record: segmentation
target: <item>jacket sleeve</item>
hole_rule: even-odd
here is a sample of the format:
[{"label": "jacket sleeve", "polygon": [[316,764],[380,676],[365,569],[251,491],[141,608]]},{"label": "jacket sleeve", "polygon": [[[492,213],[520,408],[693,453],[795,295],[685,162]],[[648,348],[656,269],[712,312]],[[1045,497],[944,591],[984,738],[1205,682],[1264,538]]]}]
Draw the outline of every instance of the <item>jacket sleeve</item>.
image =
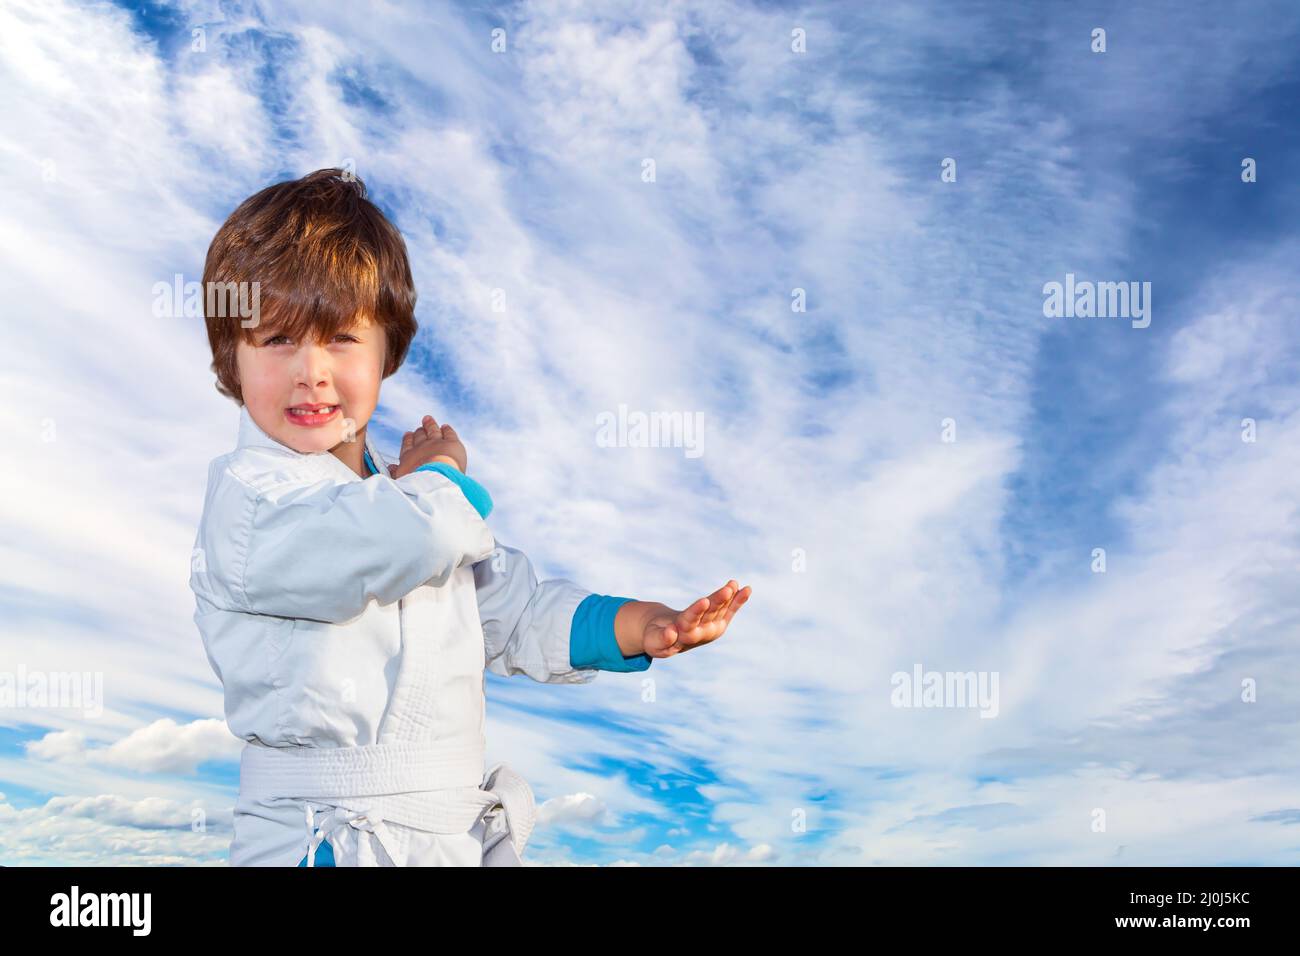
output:
[{"label": "jacket sleeve", "polygon": [[529,558],[521,551],[499,543],[489,557],[474,564],[477,599],[484,637],[487,669],[502,676],[521,674],[541,683],[587,683],[596,677],[596,667],[573,667],[570,655],[570,639],[575,611],[580,603],[593,593],[564,579],[549,579],[539,583]]},{"label": "jacket sleeve", "polygon": [[231,518],[225,527],[209,528],[207,534],[221,537],[202,546],[219,557],[216,568],[209,566],[202,582],[217,605],[244,612],[340,623],[359,616],[372,599],[385,606],[399,600],[424,583],[443,584],[455,569],[491,554],[495,540],[483,519],[454,482],[436,471],[418,470],[396,480],[382,475],[337,485],[325,483],[257,488],[232,475],[242,497],[223,510]]}]

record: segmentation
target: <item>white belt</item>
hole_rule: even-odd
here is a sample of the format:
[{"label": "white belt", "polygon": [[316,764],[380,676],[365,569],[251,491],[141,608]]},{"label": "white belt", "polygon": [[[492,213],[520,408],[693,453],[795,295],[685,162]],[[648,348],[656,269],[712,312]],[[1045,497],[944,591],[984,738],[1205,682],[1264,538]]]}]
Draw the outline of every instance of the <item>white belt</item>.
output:
[{"label": "white belt", "polygon": [[[534,795],[527,781],[505,763],[498,763],[489,770],[484,779],[483,790],[495,795],[504,820],[504,828],[493,824],[497,807],[491,808],[485,816],[484,865],[521,865],[520,857],[534,826],[537,816]],[[497,845],[505,834],[509,835],[514,857],[510,858],[504,851],[504,847],[498,849]]]},{"label": "white belt", "polygon": [[314,808],[310,802],[306,804],[306,822],[309,841],[305,865],[314,868],[314,858],[318,846],[331,832],[343,825],[350,825],[358,829],[374,833],[385,855],[386,865],[397,866],[401,855],[396,843],[382,818],[373,816],[373,808],[367,807],[356,810],[348,810],[339,806],[333,807],[333,813],[318,830],[315,826]]},{"label": "white belt", "polygon": [[[434,832],[467,832],[480,817],[485,821],[484,865],[517,865],[536,820],[535,800],[527,782],[504,763],[495,764],[485,775],[483,747],[457,740],[429,743],[402,743],[341,748],[290,747],[275,748],[249,743],[244,746],[240,768],[241,798],[299,798],[306,802],[306,821],[309,843],[306,866],[313,866],[316,847],[332,831],[345,824],[373,833],[392,865],[404,865],[405,858],[385,823],[391,822]],[[313,803],[324,803],[334,811],[317,832]],[[431,791],[446,791],[436,803],[420,797]],[[498,845],[508,833],[514,860]]]}]

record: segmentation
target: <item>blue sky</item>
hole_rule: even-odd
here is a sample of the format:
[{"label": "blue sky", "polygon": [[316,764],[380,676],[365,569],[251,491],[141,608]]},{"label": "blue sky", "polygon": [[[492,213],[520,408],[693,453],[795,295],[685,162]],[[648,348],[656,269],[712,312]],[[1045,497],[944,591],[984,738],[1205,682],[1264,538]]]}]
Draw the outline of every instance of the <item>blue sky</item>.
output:
[{"label": "blue sky", "polygon": [[[224,727],[221,692],[193,625],[187,566],[209,461],[233,444],[238,409],[215,392],[201,323],[151,314],[153,283],[199,279],[211,235],[239,201],[267,184],[349,162],[408,241],[422,333],[371,426],[387,448],[424,412],[455,422],[495,503],[493,533],[528,552],[540,572],[595,590],[683,606],[733,576],[755,592],[722,642],[639,675],[603,675],[582,688],[489,677],[489,757],[510,762],[532,783],[542,809],[528,861],[554,865],[1294,864],[1300,860],[1297,730],[1300,415],[1297,243],[1300,10],[1287,3],[1006,4],[540,3],[458,6],[390,2],[365,15],[312,3],[1,4],[0,275],[18,335],[0,381],[18,467],[3,471],[0,668],[103,673],[104,713],[0,707],[0,863],[224,864],[240,746]],[[1151,282],[1151,320],[1044,317],[1043,285],[1078,280]],[[702,414],[705,449],[600,446],[595,417],[618,408]],[[895,707],[890,681],[919,664],[926,672],[998,674],[998,709]],[[1257,182],[1241,181],[1242,158],[1256,159]]]}]

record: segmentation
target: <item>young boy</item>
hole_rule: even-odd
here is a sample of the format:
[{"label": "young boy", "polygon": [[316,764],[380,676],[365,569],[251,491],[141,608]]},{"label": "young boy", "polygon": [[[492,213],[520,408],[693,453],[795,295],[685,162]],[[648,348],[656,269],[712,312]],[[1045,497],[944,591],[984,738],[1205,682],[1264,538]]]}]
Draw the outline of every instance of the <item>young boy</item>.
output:
[{"label": "young boy", "polygon": [[493,505],[485,489],[466,474],[467,452],[454,428],[429,416],[403,437],[397,461],[390,462],[367,433],[383,380],[399,369],[417,328],[412,277],[401,234],[368,199],[361,181],[333,168],[264,189],[243,202],[217,231],[204,270],[205,319],[219,391],[241,406],[237,448],[212,461],[190,575],[198,625],[210,663],[223,685],[228,726],[244,742],[231,848],[231,865],[518,865],[536,815],[529,785],[503,763],[485,770],[484,669],[548,683],[589,683],[599,670],[633,671],[716,639],[751,593],[732,581],[680,612],[658,603],[591,593],[564,579],[538,581],[526,554],[496,542],[485,521]]}]

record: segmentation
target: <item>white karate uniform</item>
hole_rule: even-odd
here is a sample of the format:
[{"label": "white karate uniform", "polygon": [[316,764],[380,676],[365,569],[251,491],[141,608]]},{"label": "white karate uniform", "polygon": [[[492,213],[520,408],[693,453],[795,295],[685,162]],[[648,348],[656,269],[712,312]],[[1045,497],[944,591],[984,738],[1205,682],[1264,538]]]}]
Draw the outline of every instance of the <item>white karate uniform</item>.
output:
[{"label": "white karate uniform", "polygon": [[380,474],[363,479],[331,453],[301,454],[269,437],[242,407],[237,448],[212,461],[189,581],[198,603],[194,618],[213,669],[223,684],[226,718],[232,733],[244,740],[230,860],[232,865],[296,866],[305,854],[310,867],[320,839],[330,839],[337,865],[518,865],[536,816],[529,785],[505,764],[485,765],[485,669],[549,683],[587,683],[598,671],[570,665],[569,633],[575,608],[591,592],[561,578],[538,583],[527,555],[496,542],[487,525],[451,478],[425,469],[393,480],[387,462],[367,434],[366,447]]}]

